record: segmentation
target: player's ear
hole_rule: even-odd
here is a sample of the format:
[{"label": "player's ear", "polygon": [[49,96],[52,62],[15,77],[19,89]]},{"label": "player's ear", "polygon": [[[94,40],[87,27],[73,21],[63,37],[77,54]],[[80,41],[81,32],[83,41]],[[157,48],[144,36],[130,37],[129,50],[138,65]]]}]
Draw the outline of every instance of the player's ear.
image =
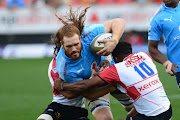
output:
[{"label": "player's ear", "polygon": [[118,58],[116,57],[114,57],[115,63],[119,62],[118,61]]},{"label": "player's ear", "polygon": [[61,46],[64,47],[63,44],[63,43],[64,42],[60,41]]}]

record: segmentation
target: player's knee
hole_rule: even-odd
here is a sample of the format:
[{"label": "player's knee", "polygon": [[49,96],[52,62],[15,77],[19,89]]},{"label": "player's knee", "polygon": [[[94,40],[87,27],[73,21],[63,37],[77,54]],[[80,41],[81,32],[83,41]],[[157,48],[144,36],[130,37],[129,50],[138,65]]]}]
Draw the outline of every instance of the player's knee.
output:
[{"label": "player's knee", "polygon": [[127,94],[119,93],[113,93],[115,94],[110,94],[117,99],[121,104],[128,113],[133,107],[133,103],[129,96],[125,95]]},{"label": "player's knee", "polygon": [[94,115],[95,112],[100,109],[103,108],[107,107],[110,108],[109,106],[111,106],[109,104],[111,103],[107,100],[101,97],[102,98],[100,98],[93,100],[89,101],[88,105],[90,110],[93,115]]},{"label": "player's knee", "polygon": [[42,114],[36,119],[39,120],[53,120],[52,116],[51,116],[48,114]]},{"label": "player's knee", "polygon": [[109,115],[105,114],[101,115],[99,115],[95,117],[96,119],[97,120],[113,120],[113,117]]},{"label": "player's knee", "polygon": [[110,104],[109,100],[105,99],[101,97],[102,98],[94,99],[96,100],[91,100],[88,104],[89,108],[96,120],[113,120],[113,118],[110,107],[109,103]]}]

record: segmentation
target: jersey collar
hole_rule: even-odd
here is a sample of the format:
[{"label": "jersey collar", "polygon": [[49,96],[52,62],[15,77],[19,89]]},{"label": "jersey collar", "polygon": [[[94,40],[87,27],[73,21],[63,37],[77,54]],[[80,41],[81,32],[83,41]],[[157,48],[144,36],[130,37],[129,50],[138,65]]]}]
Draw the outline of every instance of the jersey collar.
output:
[{"label": "jersey collar", "polygon": [[179,9],[180,7],[180,2],[179,2],[176,8],[168,7],[166,7],[166,6],[163,2],[162,6],[164,10],[168,10],[175,11]]}]

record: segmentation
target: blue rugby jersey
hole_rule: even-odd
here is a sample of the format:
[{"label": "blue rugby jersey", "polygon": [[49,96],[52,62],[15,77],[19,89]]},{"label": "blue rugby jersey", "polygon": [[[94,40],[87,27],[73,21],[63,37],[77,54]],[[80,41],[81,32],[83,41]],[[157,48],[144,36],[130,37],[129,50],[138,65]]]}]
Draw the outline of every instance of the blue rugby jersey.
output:
[{"label": "blue rugby jersey", "polygon": [[[162,4],[160,8],[155,14],[151,20],[151,26],[150,30],[148,34],[148,40],[150,40],[159,41],[162,34],[164,34],[165,38],[165,43],[167,47],[167,56],[169,60],[173,63],[176,63],[179,67],[180,65],[180,29],[180,2],[179,2],[177,7],[176,8],[166,7],[165,4]],[[180,66],[177,71],[180,72]]]},{"label": "blue rugby jersey", "polygon": [[[105,58],[103,57],[105,56],[101,57],[95,54],[90,51],[90,45],[92,40],[98,35],[105,32],[103,24],[92,24],[94,25],[85,26],[83,32],[81,36],[82,39],[81,40],[82,46],[81,55],[79,59],[75,60],[73,60],[67,57],[64,52],[64,48],[62,46],[56,58],[56,72],[58,72],[60,78],[67,82],[75,82],[80,80],[87,79],[91,76],[91,67],[94,66],[98,65],[99,66],[101,61]],[[54,96],[53,101],[59,103],[66,105],[68,105],[80,107],[84,107],[83,101],[84,101],[83,97],[80,96],[76,98],[72,99],[66,99],[64,96],[60,95],[58,96]],[[114,64],[114,61],[112,61],[111,64]]]},{"label": "blue rugby jersey", "polygon": [[104,25],[102,24],[92,24],[94,25],[85,26],[83,33],[81,37],[82,47],[81,55],[79,59],[75,60],[73,60],[67,57],[64,53],[64,48],[62,47],[59,52],[56,59],[56,69],[59,74],[60,78],[61,78],[67,82],[75,82],[80,80],[87,79],[90,77],[91,73],[91,67],[93,63],[98,65],[99,66],[101,61],[101,57],[97,55],[92,53],[90,50],[90,44],[93,39],[93,38],[102,33],[104,33]]}]

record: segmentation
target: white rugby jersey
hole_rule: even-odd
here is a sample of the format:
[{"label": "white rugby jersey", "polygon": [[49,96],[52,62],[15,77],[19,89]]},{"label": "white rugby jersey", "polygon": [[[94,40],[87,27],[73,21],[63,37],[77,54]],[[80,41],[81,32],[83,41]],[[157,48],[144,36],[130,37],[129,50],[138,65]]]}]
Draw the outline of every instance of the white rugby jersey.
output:
[{"label": "white rugby jersey", "polygon": [[101,78],[109,83],[112,82],[117,83],[118,87],[118,89],[125,93],[127,93],[133,101],[134,107],[135,107],[137,112],[141,114],[143,114],[147,116],[155,116],[169,109],[170,105],[170,103],[167,97],[161,82],[159,78],[157,70],[155,65],[153,62],[152,58],[147,53],[143,52],[137,52],[139,53],[134,53],[125,58],[122,62],[115,64],[105,69],[101,72],[98,74]]},{"label": "white rugby jersey", "polygon": [[52,102],[60,103],[60,104],[72,106],[80,107],[84,108],[85,107],[84,102],[83,98],[84,100],[84,98],[80,96],[72,99],[68,99],[66,98],[56,90],[54,88],[54,84],[55,80],[59,78],[59,74],[56,72],[56,58],[52,58],[54,59],[50,62],[48,70],[48,75],[51,85],[53,89],[53,100]]}]

